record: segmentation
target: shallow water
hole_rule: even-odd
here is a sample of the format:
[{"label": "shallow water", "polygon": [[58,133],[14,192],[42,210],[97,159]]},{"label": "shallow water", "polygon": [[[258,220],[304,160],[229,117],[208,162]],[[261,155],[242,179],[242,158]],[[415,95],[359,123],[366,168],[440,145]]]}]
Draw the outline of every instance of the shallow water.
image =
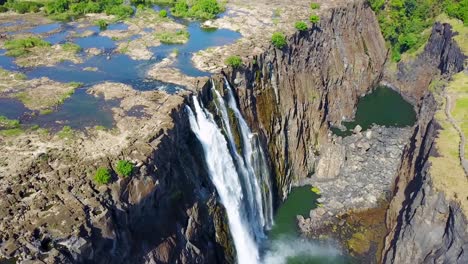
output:
[{"label": "shallow water", "polygon": [[4,116],[10,119],[16,119],[18,120],[30,113],[32,113],[32,111],[26,108],[19,100],[7,98],[0,98],[0,115]]},{"label": "shallow water", "polygon": [[102,49],[107,51],[112,50],[116,48],[116,43],[110,38],[103,36],[101,36],[96,34],[87,37],[77,38],[72,41],[73,43],[77,44],[84,50],[91,48],[95,48]]},{"label": "shallow water", "polygon": [[58,107],[57,111],[50,114],[36,116],[36,117],[21,120],[23,124],[39,124],[43,127],[49,128],[53,130],[59,130],[62,126],[67,125],[75,129],[81,129],[86,127],[101,126],[108,128],[112,128],[114,124],[113,114],[112,116],[111,108],[117,106],[120,101],[114,100],[105,100],[86,93],[86,88],[81,88],[76,90],[73,96]]},{"label": "shallow water", "polygon": [[[90,57],[83,52],[79,54],[83,59],[83,63],[75,64],[67,60],[52,67],[20,68],[14,63],[14,59],[5,55],[5,50],[0,50],[0,67],[9,70],[20,70],[30,79],[45,77],[60,82],[78,82],[83,83],[85,88],[106,81],[128,84],[139,91],[162,90],[172,94],[185,88],[146,78],[146,72],[151,66],[165,58],[177,48],[180,53],[174,65],[182,72],[190,76],[208,76],[209,74],[195,68],[190,60],[195,52],[211,47],[229,44],[241,37],[239,33],[228,30],[201,30],[199,22],[188,22],[181,19],[176,20],[186,24],[191,36],[187,44],[179,45],[161,45],[150,50],[155,54],[151,60],[133,60],[127,55],[113,53],[117,46],[115,41],[110,38],[98,35],[100,31],[98,26],[91,26],[79,29],[77,23],[55,23],[37,26],[26,31],[35,34],[46,34],[45,40],[53,44],[72,42],[79,45],[83,50],[94,48],[104,50],[104,54]],[[24,123],[36,123],[42,126],[51,127],[65,124],[77,128],[96,125],[111,126],[113,122],[111,113],[103,107],[98,107],[97,104],[107,105],[102,99],[101,101],[87,94],[83,88],[76,91],[62,106],[58,107],[54,113],[46,115],[33,115],[33,111],[26,109],[22,103],[13,99],[0,99],[0,115],[4,115],[10,118],[19,119]],[[129,25],[119,22],[108,26],[106,30],[127,30]],[[92,36],[71,38],[73,35],[80,34],[90,30],[94,32]],[[130,41],[138,39],[142,36],[138,34],[130,37]],[[96,71],[85,71],[84,68],[97,68]]]},{"label": "shallow water", "polygon": [[347,129],[347,131],[341,131],[336,128],[332,128],[332,130],[336,135],[343,136],[347,136],[351,134],[356,125],[360,125],[365,130],[369,128],[374,124],[392,127],[399,127],[412,126],[416,120],[416,114],[412,105],[406,101],[404,99],[399,93],[385,86],[379,86],[371,93],[361,98],[358,103],[355,118],[355,120],[350,122],[343,122],[343,124]]},{"label": "shallow water", "polygon": [[62,24],[60,23],[54,23],[50,24],[40,25],[26,31],[27,32],[37,34],[41,34],[57,30],[57,29],[61,28]]},{"label": "shallow water", "polygon": [[6,56],[6,54],[5,56],[6,50],[2,49],[0,49],[0,68],[1,68],[12,71],[17,70],[19,67],[15,64],[14,59],[14,58]]},{"label": "shallow water", "polygon": [[150,49],[158,59],[166,58],[175,48],[180,52],[174,65],[177,68],[183,73],[189,76],[209,76],[211,73],[204,72],[194,67],[191,60],[194,53],[212,47],[216,47],[231,44],[241,37],[241,34],[237,32],[225,29],[220,29],[214,30],[201,28],[199,22],[193,22],[189,24],[187,29],[190,34],[190,40],[185,44],[163,45]]}]

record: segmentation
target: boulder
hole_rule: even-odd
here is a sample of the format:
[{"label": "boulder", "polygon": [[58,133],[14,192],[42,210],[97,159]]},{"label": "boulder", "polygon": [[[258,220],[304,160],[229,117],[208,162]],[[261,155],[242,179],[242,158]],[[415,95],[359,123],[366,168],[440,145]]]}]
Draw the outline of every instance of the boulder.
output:
[{"label": "boulder", "polygon": [[362,131],[362,127],[360,125],[356,125],[356,126],[353,131],[356,135],[357,134],[361,132]]},{"label": "boulder", "polygon": [[345,161],[345,147],[339,144],[332,143],[328,143],[323,145],[321,149],[322,149],[319,161],[318,162],[315,176],[317,177],[317,180],[330,180],[335,178],[338,176]]}]

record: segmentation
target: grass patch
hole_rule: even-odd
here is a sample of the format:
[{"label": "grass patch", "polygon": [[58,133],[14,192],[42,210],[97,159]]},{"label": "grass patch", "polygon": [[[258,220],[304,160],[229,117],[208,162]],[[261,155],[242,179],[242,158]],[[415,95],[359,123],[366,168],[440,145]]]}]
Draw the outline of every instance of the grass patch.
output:
[{"label": "grass patch", "polygon": [[[448,199],[458,201],[461,205],[461,207],[465,214],[468,214],[468,196],[466,192],[468,189],[468,181],[460,163],[459,154],[459,145],[460,139],[458,134],[454,127],[448,122],[445,113],[445,100],[440,100],[444,103],[437,112],[435,118],[442,127],[436,139],[435,144],[439,156],[428,158],[431,164],[430,173],[435,189],[443,192]],[[466,137],[468,134],[468,75],[463,72],[453,75],[453,78],[446,87],[446,91],[454,101],[452,106],[451,113],[453,117],[462,129]],[[468,154],[465,147],[465,155]]]},{"label": "grass patch", "polygon": [[21,38],[17,39],[9,40],[4,43],[4,46],[7,51],[6,55],[15,57],[19,57],[24,55],[30,52],[30,48],[31,49],[35,47],[50,47],[51,45],[50,43],[41,39],[37,37],[29,37],[25,38]]},{"label": "grass patch", "polygon": [[74,43],[66,42],[68,43],[65,43],[61,45],[64,50],[67,51],[71,52],[76,53],[80,52],[82,49],[80,46]]},{"label": "grass patch", "polygon": [[0,116],[0,129],[13,129],[18,128],[20,127],[20,123],[19,120],[15,120],[9,119],[8,118],[4,116]]},{"label": "grass patch", "polygon": [[458,32],[458,35],[454,36],[454,38],[456,42],[459,46],[463,52],[464,54],[468,54],[468,27],[460,20],[453,18],[451,18],[447,15],[443,13],[436,18],[436,20],[441,22],[450,24],[455,32]]},{"label": "grass patch", "polygon": [[167,31],[158,33],[155,34],[155,38],[162,42],[160,43],[167,44],[183,44],[187,42],[189,40],[190,36],[189,32],[186,30],[178,30],[174,32]]}]

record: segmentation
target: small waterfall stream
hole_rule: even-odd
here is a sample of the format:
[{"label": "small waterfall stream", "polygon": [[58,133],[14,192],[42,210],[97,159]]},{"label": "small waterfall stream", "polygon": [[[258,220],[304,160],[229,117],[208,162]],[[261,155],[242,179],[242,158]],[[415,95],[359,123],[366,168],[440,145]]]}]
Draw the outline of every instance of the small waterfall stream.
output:
[{"label": "small waterfall stream", "polygon": [[[263,243],[266,239],[265,231],[271,228],[273,223],[272,190],[271,178],[263,150],[258,139],[257,135],[253,134],[241,114],[237,106],[234,95],[228,82],[226,80],[226,99],[216,90],[213,83],[212,91],[218,116],[221,118],[221,129],[217,124],[213,115],[201,104],[196,96],[193,97],[194,110],[187,107],[191,128],[203,147],[206,163],[210,177],[226,210],[228,218],[231,234],[233,238],[237,254],[237,263],[260,263],[259,245]],[[241,141],[236,144],[234,133],[238,133]]]}]

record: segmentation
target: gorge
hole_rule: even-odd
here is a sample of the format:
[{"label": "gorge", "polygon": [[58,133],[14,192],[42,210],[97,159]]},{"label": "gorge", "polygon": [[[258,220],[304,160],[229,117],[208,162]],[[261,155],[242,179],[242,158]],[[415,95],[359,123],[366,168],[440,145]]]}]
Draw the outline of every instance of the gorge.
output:
[{"label": "gorge", "polygon": [[[46,263],[324,263],[413,263],[468,263],[468,235],[466,183],[461,181],[461,191],[453,191],[441,182],[432,166],[444,153],[437,147],[444,130],[439,111],[444,108],[437,89],[448,86],[455,74],[467,74],[465,48],[459,38],[467,39],[466,32],[457,32],[450,24],[436,22],[423,49],[413,57],[395,64],[391,59],[376,16],[366,0],[325,4],[318,23],[305,31],[297,31],[288,35],[286,47],[280,48],[268,44],[262,52],[246,56],[241,67],[227,67],[207,78],[190,82],[193,87],[168,92],[132,89],[130,83],[92,86],[87,94],[115,100],[114,112],[115,124],[123,133],[108,131],[87,131],[92,137],[45,142],[41,136],[33,133],[2,140],[0,189],[6,196],[0,203],[1,221],[0,247],[3,258],[14,258],[20,262],[39,261]],[[307,213],[293,218],[297,233],[283,240],[274,238],[275,216],[295,190],[309,191],[313,186],[317,189],[310,201],[303,201]],[[368,118],[359,119],[359,103],[379,93],[396,98],[387,107],[399,107],[405,120],[396,125],[375,123]],[[90,176],[98,168],[104,166],[116,171],[116,161],[129,159],[136,165],[132,177],[122,178],[113,173],[113,181],[107,185],[96,185]],[[135,105],[143,105],[142,120],[127,115]]]}]

